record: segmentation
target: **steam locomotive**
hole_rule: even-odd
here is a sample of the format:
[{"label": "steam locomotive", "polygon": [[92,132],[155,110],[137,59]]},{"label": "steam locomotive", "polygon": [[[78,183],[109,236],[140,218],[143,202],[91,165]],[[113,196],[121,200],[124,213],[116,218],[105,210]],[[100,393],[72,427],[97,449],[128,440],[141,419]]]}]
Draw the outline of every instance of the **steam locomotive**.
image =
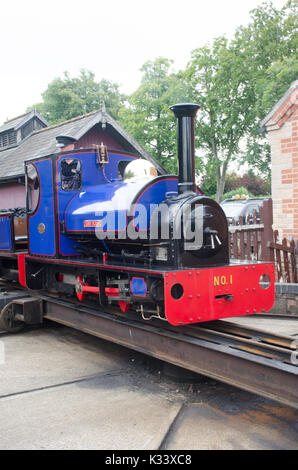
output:
[{"label": "steam locomotive", "polygon": [[[1,231],[0,278],[16,280],[25,288],[71,298],[76,297],[81,302],[97,302],[99,308],[114,307],[124,312],[133,311],[145,319],[160,318],[176,326],[271,310],[274,300],[274,268],[272,263],[230,260],[228,224],[224,213],[219,204],[202,194],[195,183],[194,119],[200,106],[190,103],[181,103],[171,107],[178,122],[177,132],[179,175],[159,175],[152,164],[131,154],[108,151],[104,144],[95,148],[65,152],[25,162],[27,209],[28,245],[16,245],[14,231],[16,220],[13,213],[0,214]],[[7,327],[2,317],[2,326]]]}]

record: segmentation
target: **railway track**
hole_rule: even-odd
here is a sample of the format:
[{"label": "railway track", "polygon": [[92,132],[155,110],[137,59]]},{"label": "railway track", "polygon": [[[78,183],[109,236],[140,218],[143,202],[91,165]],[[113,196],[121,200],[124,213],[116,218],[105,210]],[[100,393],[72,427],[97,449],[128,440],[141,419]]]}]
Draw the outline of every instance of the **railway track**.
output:
[{"label": "railway track", "polygon": [[[296,351],[298,351],[298,337],[282,335],[247,327],[243,327],[223,320],[219,320],[206,323],[202,326],[193,325],[188,327],[179,327],[180,331],[183,335],[204,340],[218,344],[226,345],[228,347],[260,356],[291,364]],[[159,326],[167,331],[172,331],[177,333],[177,327],[172,327],[161,322]],[[111,313],[122,318],[126,317],[132,319],[132,317],[114,310],[106,313]],[[4,330],[0,330],[0,335],[8,333]],[[134,320],[144,324],[146,323],[143,320]],[[298,333],[298,319],[297,321],[297,335]]]},{"label": "railway track", "polygon": [[[219,320],[211,323],[205,324],[201,327],[197,326],[187,327],[183,327],[183,334],[209,341],[214,341],[219,344],[225,344],[229,347],[267,358],[291,364],[298,347],[294,337],[271,333],[258,329],[240,326],[224,320]],[[297,322],[297,334],[298,332],[298,320]]]},{"label": "railway track", "polygon": [[83,306],[78,302],[69,302],[56,297],[51,297],[40,293],[31,293],[43,300],[45,318],[127,347],[176,365],[213,378],[294,407],[298,408],[298,320],[297,331],[293,331],[293,336],[282,335],[233,323],[233,321],[219,320],[202,324],[175,327],[156,319],[151,322],[145,321],[132,313],[124,314],[120,311],[115,310],[101,311],[90,306]]},{"label": "railway track", "polygon": [[[296,351],[298,351],[298,318],[297,321],[297,330],[295,330],[295,336],[277,334],[262,330],[258,328],[253,328],[245,326],[241,326],[231,321],[220,320],[187,326],[172,327],[172,326],[154,319],[154,322],[167,331],[179,332],[183,335],[208,341],[218,344],[226,345],[229,347],[279,361],[291,364]],[[149,322],[140,319],[111,309],[109,313],[125,318],[125,317],[139,321],[144,324]],[[271,316],[272,320],[275,317]]]}]

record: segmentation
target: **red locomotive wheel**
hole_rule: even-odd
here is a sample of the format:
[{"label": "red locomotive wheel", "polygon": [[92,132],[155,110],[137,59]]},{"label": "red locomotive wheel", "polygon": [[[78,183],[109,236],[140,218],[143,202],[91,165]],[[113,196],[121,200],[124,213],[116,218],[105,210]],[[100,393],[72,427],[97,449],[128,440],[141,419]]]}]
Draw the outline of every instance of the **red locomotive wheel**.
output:
[{"label": "red locomotive wheel", "polygon": [[77,276],[76,281],[75,288],[77,297],[80,301],[84,301],[85,299],[85,294],[88,293],[95,294],[99,295],[99,287],[95,286],[90,286],[89,282],[84,282],[84,280],[82,276]]},{"label": "red locomotive wheel", "polygon": [[79,276],[76,278],[76,282],[75,287],[77,297],[79,301],[84,301],[85,299],[85,294],[83,288],[84,288],[84,284],[83,277]]}]

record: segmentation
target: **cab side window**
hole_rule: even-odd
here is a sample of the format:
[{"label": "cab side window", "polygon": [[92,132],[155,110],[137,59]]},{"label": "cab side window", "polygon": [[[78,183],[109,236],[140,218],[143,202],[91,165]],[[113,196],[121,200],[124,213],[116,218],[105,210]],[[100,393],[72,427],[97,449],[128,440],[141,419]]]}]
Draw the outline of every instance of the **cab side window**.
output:
[{"label": "cab side window", "polygon": [[123,179],[124,173],[126,166],[131,162],[128,160],[120,160],[118,164],[118,178]]},{"label": "cab side window", "polygon": [[68,159],[66,158],[61,161],[61,186],[63,190],[68,191],[72,191],[81,189],[82,176],[81,165],[81,161],[77,159]]},{"label": "cab side window", "polygon": [[26,168],[27,170],[27,206],[28,210],[30,213],[34,213],[37,207],[39,201],[40,193],[40,187],[39,176],[35,166],[32,164],[28,164]]}]

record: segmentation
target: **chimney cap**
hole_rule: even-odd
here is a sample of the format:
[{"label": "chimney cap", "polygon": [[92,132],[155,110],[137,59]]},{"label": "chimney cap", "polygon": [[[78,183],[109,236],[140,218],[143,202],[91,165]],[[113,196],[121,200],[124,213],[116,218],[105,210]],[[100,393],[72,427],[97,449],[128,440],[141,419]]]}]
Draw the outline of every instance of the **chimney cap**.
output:
[{"label": "chimney cap", "polygon": [[176,118],[183,117],[195,117],[195,116],[197,112],[200,107],[198,104],[192,103],[179,103],[170,107],[170,108],[173,112],[174,113]]}]

